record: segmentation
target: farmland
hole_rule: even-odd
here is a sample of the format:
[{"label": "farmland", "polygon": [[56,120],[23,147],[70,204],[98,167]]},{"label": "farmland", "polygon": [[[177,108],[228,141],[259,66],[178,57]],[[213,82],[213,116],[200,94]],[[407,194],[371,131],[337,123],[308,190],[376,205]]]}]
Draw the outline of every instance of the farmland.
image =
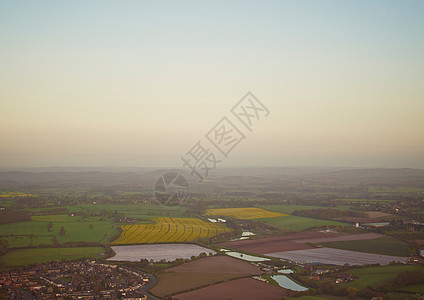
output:
[{"label": "farmland", "polygon": [[59,260],[63,259],[70,260],[74,259],[87,257],[94,258],[100,258],[99,254],[104,253],[105,249],[101,247],[74,247],[70,248],[42,248],[26,249],[14,250],[10,252],[5,255],[0,257],[0,264],[4,267],[9,267],[24,266],[30,264],[41,263],[48,262],[54,260]]},{"label": "farmland", "polygon": [[214,273],[230,273],[246,275],[246,274],[253,275],[257,275],[261,273],[259,269],[255,266],[251,264],[226,256],[215,256],[201,259],[180,265],[166,270],[166,272],[206,272],[208,271]]},{"label": "farmland", "polygon": [[[102,220],[97,217],[89,217],[85,218],[77,217],[73,217],[65,215],[50,215],[46,216],[33,216],[31,221],[6,224],[0,225],[0,234],[3,239],[7,240],[9,248],[24,247],[36,247],[42,244],[51,245],[55,243],[76,242],[95,242],[106,243],[109,237],[116,233],[114,229],[115,227],[111,221],[106,219]],[[49,230],[48,226],[50,221],[53,225]],[[62,226],[64,229],[64,234],[60,234]]]},{"label": "farmland", "polygon": [[[287,214],[292,214],[294,211],[299,210],[309,210],[319,208],[319,206],[307,205],[259,205],[258,207],[271,211],[276,212]],[[337,206],[338,209],[349,209],[349,206]]]},{"label": "farmland", "polygon": [[156,295],[162,297],[179,293],[212,284],[232,279],[249,275],[257,275],[262,272],[256,267],[246,262],[241,261],[237,259],[224,256],[218,256],[216,257],[209,257],[186,263],[168,270],[159,275],[159,279],[158,283],[151,291]]},{"label": "farmland", "polygon": [[410,254],[409,245],[406,243],[391,237],[384,237],[382,238],[366,240],[337,241],[329,242],[322,243],[323,246],[333,248],[363,252],[381,254],[385,255],[404,256],[409,256]]},{"label": "farmland", "polygon": [[424,267],[420,266],[404,265],[389,265],[391,266],[374,267],[370,267],[354,269],[349,270],[348,273],[352,274],[359,278],[349,283],[345,283],[345,285],[356,288],[363,289],[367,287],[367,286],[376,287],[381,284],[385,284],[396,277],[399,273],[407,271],[415,271],[424,270]]},{"label": "farmland", "polygon": [[128,217],[134,218],[140,220],[150,219],[150,218],[159,216],[174,217],[181,217],[188,208],[177,206],[170,207],[152,204],[95,204],[97,205],[89,204],[83,204],[85,205],[69,206],[65,206],[70,212],[77,211],[84,212],[84,211],[88,212],[115,211]]},{"label": "farmland", "polygon": [[35,195],[19,192],[10,192],[8,193],[0,193],[0,198],[5,198],[12,197],[10,198],[19,197],[31,197]]},{"label": "farmland", "polygon": [[376,233],[350,234],[346,234],[310,231],[304,231],[302,232],[282,235],[265,238],[249,240],[234,241],[223,243],[220,245],[227,247],[257,254],[263,254],[275,252],[290,251],[308,249],[314,249],[314,247],[308,244],[312,243],[316,244],[317,243],[342,241],[369,242],[367,240],[378,239],[384,236]]},{"label": "farmland", "polygon": [[326,248],[316,248],[314,249],[310,249],[290,251],[271,253],[265,254],[268,256],[286,259],[293,261],[297,261],[311,263],[321,263],[326,264],[343,265],[347,264],[354,265],[375,264],[378,263],[385,266],[393,261],[405,262],[407,258],[405,257],[390,256],[345,250]]},{"label": "farmland", "polygon": [[232,208],[212,209],[208,209],[205,214],[207,216],[218,216],[231,217],[237,219],[250,219],[269,218],[287,216],[287,214],[280,213],[268,211],[264,209],[258,208],[254,208],[248,207],[250,208]]},{"label": "farmland", "polygon": [[250,278],[244,278],[217,284],[193,291],[177,295],[176,298],[183,300],[188,300],[203,299],[207,300],[224,299],[242,299],[246,300],[267,299],[280,299],[288,296],[293,293],[291,291]]},{"label": "farmland", "polygon": [[329,226],[333,225],[344,226],[347,224],[336,221],[310,218],[306,217],[294,216],[289,215],[284,217],[264,218],[258,220],[272,225],[281,229],[288,231],[301,231],[310,228],[324,226]]},{"label": "farmland", "polygon": [[150,244],[146,245],[136,245],[116,246],[112,246],[112,250],[117,254],[110,258],[111,261],[140,261],[140,259],[146,259],[149,261],[153,261],[158,262],[163,260],[168,261],[173,261],[179,258],[189,259],[193,256],[198,256],[202,253],[208,254],[215,254],[216,252],[207,248],[192,244]]},{"label": "farmland", "polygon": [[319,232],[308,232],[303,232],[271,237],[259,239],[249,240],[234,241],[223,243],[220,245],[227,247],[257,254],[262,254],[274,252],[295,250],[306,249],[310,249],[314,247],[296,241],[299,239],[314,238],[320,238],[330,236],[334,236],[334,234],[323,233]]},{"label": "farmland", "polygon": [[231,230],[223,225],[215,223],[211,223],[195,218],[176,218],[163,217],[159,218],[153,218],[154,224],[122,225],[122,232],[118,239],[113,242],[113,244],[127,244],[150,243],[190,242],[205,240],[217,235],[230,231]]}]

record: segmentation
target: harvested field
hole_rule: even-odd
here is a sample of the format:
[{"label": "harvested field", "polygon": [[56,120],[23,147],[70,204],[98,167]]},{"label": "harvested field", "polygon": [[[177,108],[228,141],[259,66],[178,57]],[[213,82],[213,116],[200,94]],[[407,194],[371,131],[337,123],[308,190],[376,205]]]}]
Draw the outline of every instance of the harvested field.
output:
[{"label": "harvested field", "polygon": [[296,240],[296,242],[307,243],[317,243],[328,242],[345,241],[349,241],[368,240],[382,238],[384,237],[384,235],[376,233],[364,233],[360,234],[351,234],[336,236],[331,237],[313,238],[309,238]]},{"label": "harvested field", "polygon": [[394,215],[387,213],[376,211],[367,211],[366,214],[367,214],[369,218],[373,218],[377,219],[387,217],[394,217]]},{"label": "harvested field", "polygon": [[244,262],[238,259],[226,256],[213,256],[186,263],[166,270],[166,272],[200,272],[223,273],[233,273],[247,275],[256,275],[262,272],[255,266],[249,263]]},{"label": "harvested field", "polygon": [[154,294],[161,297],[169,296],[186,291],[229,280],[245,276],[258,275],[262,273],[259,268],[249,263],[227,256],[217,256],[213,257],[208,257],[185,263],[176,267],[168,269],[166,271],[159,275],[159,281],[151,291]]},{"label": "harvested field", "polygon": [[339,234],[328,233],[310,231],[306,231],[302,232],[296,233],[291,234],[260,239],[244,240],[239,241],[227,242],[220,245],[226,247],[257,254],[263,254],[276,252],[297,250],[308,249],[312,249],[313,247],[297,241],[300,240],[310,239],[327,238],[332,238],[344,235]]},{"label": "harvested field", "polygon": [[159,297],[163,298],[167,298],[172,295],[183,292],[195,289],[200,288],[213,284],[241,277],[243,276],[239,274],[211,273],[209,272],[197,272],[193,273],[189,272],[179,272],[177,273],[164,273],[158,276],[158,283],[149,291]]},{"label": "harvested field", "polygon": [[424,239],[420,239],[416,240],[413,240],[413,243],[414,241],[417,245],[421,246],[424,246]]},{"label": "harvested field", "polygon": [[206,300],[227,299],[231,299],[235,300],[239,299],[244,300],[269,299],[280,299],[294,294],[291,291],[250,278],[244,278],[242,279],[234,280],[227,282],[218,284],[182,294],[177,295],[172,299],[187,300],[200,300],[198,299]]},{"label": "harvested field", "polygon": [[113,246],[111,247],[116,254],[115,256],[108,259],[114,261],[140,261],[140,259],[144,259],[156,261],[161,261],[163,258],[167,261],[173,261],[179,258],[190,259],[192,255],[199,256],[203,252],[207,254],[210,253],[215,254],[215,251],[193,244],[155,244],[153,245],[143,245],[121,246]]},{"label": "harvested field", "polygon": [[328,248],[317,248],[313,249],[279,252],[266,254],[267,256],[281,258],[293,261],[312,263],[319,263],[337,265],[342,265],[346,264],[354,265],[375,264],[388,265],[390,262],[395,261],[405,262],[407,258],[405,257],[383,255],[360,252]]}]

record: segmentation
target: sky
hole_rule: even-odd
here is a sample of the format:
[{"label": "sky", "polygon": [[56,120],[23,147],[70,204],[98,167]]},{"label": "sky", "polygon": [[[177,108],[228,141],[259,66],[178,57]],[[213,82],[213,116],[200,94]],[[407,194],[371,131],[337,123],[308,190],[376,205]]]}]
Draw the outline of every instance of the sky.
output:
[{"label": "sky", "polygon": [[[0,1],[0,167],[97,166],[182,167],[181,157],[187,157],[197,142],[220,160],[219,166],[303,166],[400,167],[424,168],[424,0],[282,1]],[[224,116],[246,137],[225,156],[205,136]],[[230,111],[250,91],[270,112],[255,119],[250,132]]]}]

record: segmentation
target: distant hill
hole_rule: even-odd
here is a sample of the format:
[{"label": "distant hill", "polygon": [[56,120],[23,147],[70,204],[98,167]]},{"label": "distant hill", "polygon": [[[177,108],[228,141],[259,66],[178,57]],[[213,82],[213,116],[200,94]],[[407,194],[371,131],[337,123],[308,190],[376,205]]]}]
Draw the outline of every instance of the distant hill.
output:
[{"label": "distant hill", "polygon": [[[203,186],[208,187],[223,184],[235,184],[240,187],[245,185],[249,186],[258,182],[277,184],[285,182],[300,184],[321,185],[329,186],[334,185],[390,185],[424,187],[424,170],[403,168],[399,169],[349,169],[318,167],[279,168],[227,168],[217,169],[209,182],[204,182]],[[111,171],[82,171],[75,169],[65,172],[56,167],[47,171],[36,172],[20,171],[12,171],[0,172],[0,188],[35,188],[39,187],[76,188],[121,186],[136,186],[146,188],[152,188],[158,177],[165,173],[172,172],[179,172],[189,180],[194,182],[198,179],[193,177],[187,169],[165,169],[137,168],[138,171],[125,172]]]}]

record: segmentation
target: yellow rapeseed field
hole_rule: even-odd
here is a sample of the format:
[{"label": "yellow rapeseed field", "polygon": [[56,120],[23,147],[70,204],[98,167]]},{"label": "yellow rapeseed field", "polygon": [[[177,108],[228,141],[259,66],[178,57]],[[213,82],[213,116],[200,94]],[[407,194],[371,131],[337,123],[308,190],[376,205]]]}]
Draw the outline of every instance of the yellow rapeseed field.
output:
[{"label": "yellow rapeseed field", "polygon": [[19,192],[10,192],[6,194],[0,194],[0,197],[29,197],[33,196],[32,194],[28,194]]},{"label": "yellow rapeseed field", "polygon": [[192,242],[210,238],[219,234],[232,230],[221,224],[205,222],[205,221],[195,218],[179,218],[162,217],[158,218],[153,218],[154,224],[126,225],[121,225],[122,232],[118,239],[113,242],[113,244],[124,244],[147,243],[178,242]]},{"label": "yellow rapeseed field", "polygon": [[287,214],[280,213],[276,212],[272,212],[264,209],[258,208],[223,208],[221,209],[208,209],[205,214],[207,216],[226,216],[231,217],[237,219],[248,219],[267,218],[274,217],[287,216]]}]

